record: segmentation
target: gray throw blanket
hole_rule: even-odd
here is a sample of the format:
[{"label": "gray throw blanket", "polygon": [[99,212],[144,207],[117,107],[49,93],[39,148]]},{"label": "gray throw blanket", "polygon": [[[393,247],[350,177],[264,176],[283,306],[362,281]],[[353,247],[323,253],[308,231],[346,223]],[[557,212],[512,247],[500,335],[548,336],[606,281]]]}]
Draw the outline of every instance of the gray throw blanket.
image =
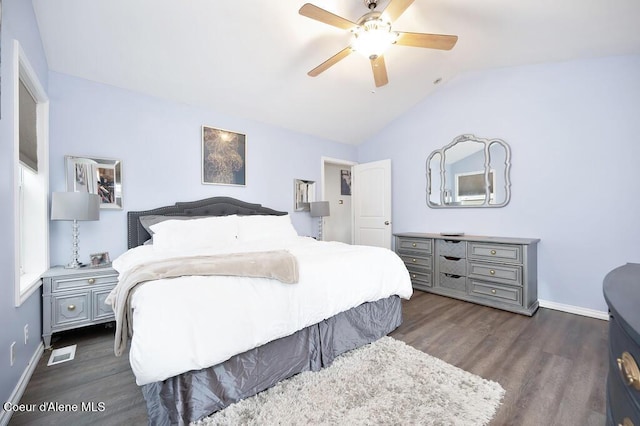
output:
[{"label": "gray throw blanket", "polygon": [[288,284],[297,283],[299,276],[297,259],[289,252],[285,250],[276,250],[261,252],[237,253],[207,256],[198,256],[174,258],[138,265],[120,276],[118,285],[110,293],[105,302],[111,305],[115,314],[116,322],[116,328],[114,346],[114,352],[116,356],[122,355],[127,345],[128,338],[132,332],[132,316],[130,304],[130,298],[135,288],[144,282],[167,278],[172,278],[191,275],[196,276],[216,275],[267,278],[275,279]]}]

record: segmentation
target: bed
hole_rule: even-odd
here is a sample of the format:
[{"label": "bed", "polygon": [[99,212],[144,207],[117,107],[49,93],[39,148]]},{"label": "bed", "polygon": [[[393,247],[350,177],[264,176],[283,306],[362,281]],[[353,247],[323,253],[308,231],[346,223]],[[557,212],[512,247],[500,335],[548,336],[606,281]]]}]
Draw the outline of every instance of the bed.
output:
[{"label": "bed", "polygon": [[[394,330],[402,323],[401,298],[408,299],[412,291],[408,273],[401,260],[391,250],[318,241],[295,235],[287,213],[228,197],[214,197],[145,211],[128,212],[128,251],[113,262],[122,282],[136,271],[142,271],[152,261],[169,259],[185,265],[191,257],[260,256],[264,253],[287,252],[293,259],[297,283],[289,283],[265,275],[239,276],[180,276],[155,279],[133,288],[130,297],[130,317],[118,325],[129,323],[131,335],[129,356],[134,373],[146,401],[150,425],[189,424],[303,371],[316,371],[328,365],[342,353],[372,342]],[[235,233],[235,241],[225,240],[222,235]],[[216,228],[214,238],[207,234],[211,228]]]}]

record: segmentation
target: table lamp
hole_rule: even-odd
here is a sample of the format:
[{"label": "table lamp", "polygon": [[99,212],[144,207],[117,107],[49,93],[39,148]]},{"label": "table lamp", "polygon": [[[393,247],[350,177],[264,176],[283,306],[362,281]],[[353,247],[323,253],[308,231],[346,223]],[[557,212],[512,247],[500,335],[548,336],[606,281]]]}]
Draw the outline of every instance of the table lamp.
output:
[{"label": "table lamp", "polygon": [[83,265],[78,261],[78,244],[79,240],[78,235],[78,221],[88,221],[99,220],[99,215],[100,199],[98,195],[85,192],[53,192],[51,202],[51,220],[62,220],[73,221],[73,256],[72,260],[65,268],[76,269]]},{"label": "table lamp", "polygon": [[330,216],[330,203],[327,201],[319,201],[315,202],[310,202],[310,213],[311,217],[319,217],[319,226],[318,239],[323,241],[323,217]]}]

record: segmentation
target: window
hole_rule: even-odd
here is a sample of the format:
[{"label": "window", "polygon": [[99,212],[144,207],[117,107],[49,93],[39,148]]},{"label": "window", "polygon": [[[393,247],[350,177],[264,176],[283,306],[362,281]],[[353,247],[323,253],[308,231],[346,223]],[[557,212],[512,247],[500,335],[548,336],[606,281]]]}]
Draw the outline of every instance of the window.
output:
[{"label": "window", "polygon": [[15,220],[14,232],[15,236],[15,303],[17,307],[38,288],[41,282],[40,277],[49,267],[48,212],[48,100],[46,95],[18,42],[14,40],[14,74],[15,78],[14,101],[14,144]]}]

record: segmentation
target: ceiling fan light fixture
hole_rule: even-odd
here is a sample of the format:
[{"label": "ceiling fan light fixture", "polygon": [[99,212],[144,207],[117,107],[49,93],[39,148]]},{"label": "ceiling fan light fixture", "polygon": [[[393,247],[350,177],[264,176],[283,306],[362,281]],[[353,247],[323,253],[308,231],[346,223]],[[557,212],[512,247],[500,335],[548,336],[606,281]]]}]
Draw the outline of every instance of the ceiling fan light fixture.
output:
[{"label": "ceiling fan light fixture", "polygon": [[354,30],[354,38],[350,47],[355,51],[370,59],[374,59],[383,54],[386,49],[397,40],[398,33],[391,31],[391,25],[387,22],[380,19],[372,19],[365,22]]}]

